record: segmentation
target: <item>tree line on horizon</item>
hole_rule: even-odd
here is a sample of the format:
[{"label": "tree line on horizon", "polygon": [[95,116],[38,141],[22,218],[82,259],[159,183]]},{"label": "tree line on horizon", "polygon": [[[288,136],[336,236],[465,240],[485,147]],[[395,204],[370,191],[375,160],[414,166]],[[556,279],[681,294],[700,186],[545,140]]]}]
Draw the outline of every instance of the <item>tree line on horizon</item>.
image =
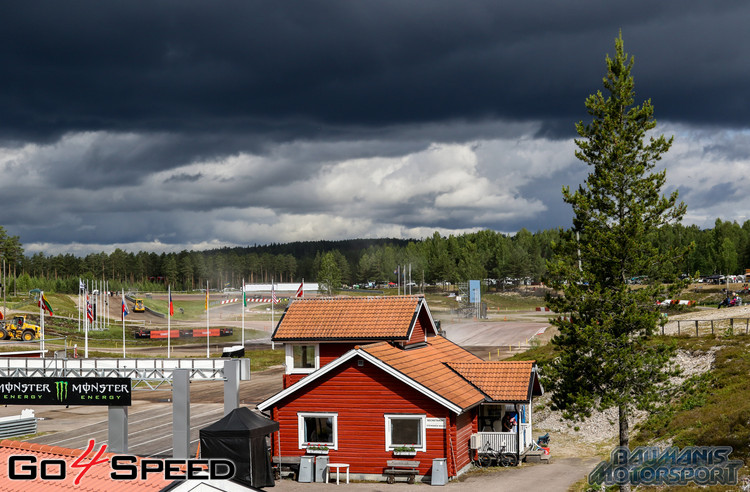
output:
[{"label": "tree line on horizon", "polygon": [[[408,240],[388,238],[329,241],[309,241],[173,253],[127,252],[119,248],[110,253],[94,253],[81,257],[70,254],[47,255],[40,253],[26,256],[19,236],[10,236],[0,225],[0,259],[4,259],[8,292],[25,292],[36,287],[49,292],[77,293],[79,279],[109,282],[110,289],[164,290],[170,285],[176,290],[192,290],[204,288],[208,280],[210,288],[240,287],[244,278],[246,283],[318,281],[321,274],[327,277],[334,268],[333,278],[345,285],[396,281],[395,271],[399,265],[411,265],[411,280],[418,284],[453,283],[483,278],[544,280],[547,260],[551,259],[553,245],[560,241],[562,228],[533,232],[523,229],[512,235],[486,230],[458,235],[441,236],[437,231],[429,238]],[[668,268],[676,274],[738,274],[750,267],[750,219],[742,224],[716,219],[713,229],[701,229],[697,226],[669,225],[661,227],[651,239],[658,249],[694,244],[688,255]]]}]

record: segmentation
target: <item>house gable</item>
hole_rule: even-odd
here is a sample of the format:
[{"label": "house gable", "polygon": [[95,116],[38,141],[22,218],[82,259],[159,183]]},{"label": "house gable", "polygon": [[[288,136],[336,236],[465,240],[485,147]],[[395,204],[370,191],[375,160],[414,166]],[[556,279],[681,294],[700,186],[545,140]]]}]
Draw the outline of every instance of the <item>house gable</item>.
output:
[{"label": "house gable", "polygon": [[358,346],[326,366],[302,379],[268,399],[258,404],[260,410],[265,411],[274,406],[279,404],[287,398],[295,396],[298,392],[302,392],[319,380],[323,380],[339,368],[346,365],[349,361],[357,357],[386,373],[455,413],[459,413],[464,409],[427,387],[418,383],[399,371],[381,361]]},{"label": "house gable", "polygon": [[[393,374],[386,372],[364,353],[358,353],[305,386],[304,391],[299,391],[271,406],[271,417],[280,424],[280,432],[274,436],[273,455],[290,457],[303,455],[311,444],[317,444],[317,425],[309,427],[315,419],[324,419],[325,438],[319,441],[329,447],[329,461],[350,463],[352,474],[362,473],[381,476],[387,460],[394,458],[394,447],[406,443],[393,441],[391,432],[393,419],[420,420],[420,438],[408,442],[419,450],[419,475],[430,473],[432,459],[449,457],[449,473],[453,474],[452,461],[457,455],[448,450],[456,444],[455,413],[426,392],[415,391],[409,382],[396,379]],[[459,430],[463,434],[471,431],[471,424],[475,411],[469,410],[470,415],[460,421],[467,427]]]}]

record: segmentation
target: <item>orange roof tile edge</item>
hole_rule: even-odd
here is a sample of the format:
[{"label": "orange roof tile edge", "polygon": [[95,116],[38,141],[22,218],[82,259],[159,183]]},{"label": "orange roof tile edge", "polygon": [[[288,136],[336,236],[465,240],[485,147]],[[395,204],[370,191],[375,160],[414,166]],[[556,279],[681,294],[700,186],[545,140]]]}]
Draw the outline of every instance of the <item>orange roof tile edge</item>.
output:
[{"label": "orange roof tile edge", "polygon": [[422,307],[424,296],[393,296],[297,299],[290,305],[282,316],[272,336],[273,340],[383,340],[406,339]]},{"label": "orange roof tile edge", "polygon": [[495,401],[524,401],[528,399],[531,389],[534,361],[483,361],[479,362],[446,362],[450,368]]}]

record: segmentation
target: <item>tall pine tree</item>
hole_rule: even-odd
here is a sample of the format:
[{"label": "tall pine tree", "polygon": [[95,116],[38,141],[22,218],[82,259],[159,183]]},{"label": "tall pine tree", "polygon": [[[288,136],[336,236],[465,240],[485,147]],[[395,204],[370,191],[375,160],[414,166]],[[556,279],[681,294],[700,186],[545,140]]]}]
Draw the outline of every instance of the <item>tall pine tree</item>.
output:
[{"label": "tall pine tree", "polygon": [[[545,371],[547,385],[552,391],[552,404],[570,418],[581,418],[589,415],[592,409],[618,408],[619,414],[619,441],[621,446],[629,445],[629,422],[634,408],[649,409],[657,402],[670,373],[669,361],[674,351],[674,346],[654,343],[651,339],[658,328],[659,314],[655,305],[657,297],[680,286],[673,278],[665,278],[665,266],[685,252],[672,249],[660,253],[650,240],[661,225],[680,221],[686,210],[685,204],[677,202],[677,191],[666,197],[660,194],[666,178],[666,171],[654,171],[655,164],[670,147],[673,139],[646,135],[656,126],[650,99],[639,106],[634,105],[633,60],[623,50],[622,34],[615,41],[615,58],[606,57],[607,73],[603,81],[606,97],[600,91],[588,97],[585,104],[593,120],[588,124],[579,121],[576,157],[591,167],[587,180],[573,193],[567,186],[562,189],[564,201],[572,206],[574,212],[573,227],[556,247],[556,256],[548,265],[551,281],[563,295],[548,298],[548,305],[559,313],[571,313],[570,318],[554,321],[560,333],[552,341],[561,354]],[[633,277],[647,278],[649,283],[643,288],[632,288],[629,282]]]}]

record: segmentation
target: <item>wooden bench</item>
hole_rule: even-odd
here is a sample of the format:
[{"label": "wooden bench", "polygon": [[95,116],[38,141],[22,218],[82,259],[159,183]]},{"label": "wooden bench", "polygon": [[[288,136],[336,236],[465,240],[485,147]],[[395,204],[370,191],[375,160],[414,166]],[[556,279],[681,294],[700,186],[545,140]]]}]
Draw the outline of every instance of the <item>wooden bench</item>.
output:
[{"label": "wooden bench", "polygon": [[272,461],[273,465],[274,477],[278,481],[281,477],[281,471],[290,471],[293,479],[296,479],[299,473],[299,470],[301,458],[298,456],[285,456],[280,458],[274,455]]},{"label": "wooden bench", "polygon": [[387,460],[387,467],[382,474],[387,475],[387,483],[391,484],[395,482],[395,476],[407,476],[407,482],[413,484],[418,473],[418,468],[421,461],[409,460]]}]

